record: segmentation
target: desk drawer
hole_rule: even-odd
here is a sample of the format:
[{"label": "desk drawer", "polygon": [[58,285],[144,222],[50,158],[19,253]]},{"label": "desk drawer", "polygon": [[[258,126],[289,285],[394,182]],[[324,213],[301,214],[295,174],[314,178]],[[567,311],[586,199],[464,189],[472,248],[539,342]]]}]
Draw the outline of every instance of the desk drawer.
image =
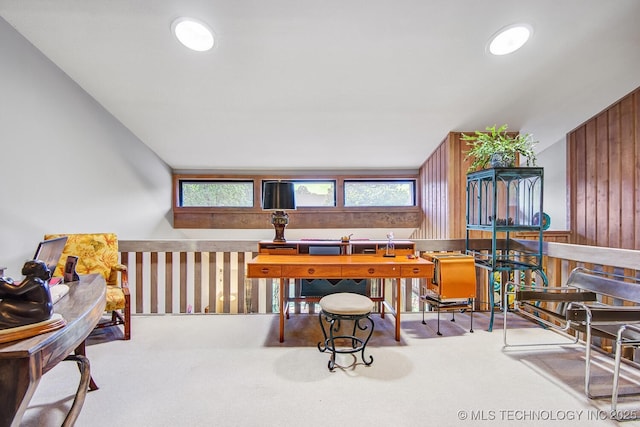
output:
[{"label": "desk drawer", "polygon": [[[395,247],[394,252],[395,256],[401,256],[403,257],[409,255],[415,255],[415,250],[411,248],[401,248]],[[384,256],[386,253],[386,246],[383,247],[376,250],[376,254],[380,256]]]},{"label": "desk drawer", "polygon": [[298,253],[297,249],[295,248],[288,248],[284,247],[286,248],[260,248],[260,253],[279,255],[294,255]]},{"label": "desk drawer", "polygon": [[352,266],[343,266],[342,271],[343,277],[358,278],[397,278],[400,272],[400,268],[395,266],[387,265],[356,265]]},{"label": "desk drawer", "polygon": [[412,266],[406,265],[408,266],[402,266],[401,269],[402,277],[433,277],[433,265],[410,265]]},{"label": "desk drawer", "polygon": [[253,278],[277,278],[281,277],[282,267],[274,265],[258,265],[248,264],[248,277]]},{"label": "desk drawer", "polygon": [[340,266],[307,265],[302,266],[283,266],[283,276],[289,278],[341,278],[341,270]]}]

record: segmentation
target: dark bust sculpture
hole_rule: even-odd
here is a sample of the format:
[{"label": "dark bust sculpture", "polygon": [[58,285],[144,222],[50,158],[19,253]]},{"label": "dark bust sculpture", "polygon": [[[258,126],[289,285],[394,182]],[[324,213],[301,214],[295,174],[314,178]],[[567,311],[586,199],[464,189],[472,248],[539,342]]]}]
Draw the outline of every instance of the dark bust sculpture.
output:
[{"label": "dark bust sculpture", "polygon": [[51,278],[51,273],[44,262],[36,260],[25,262],[21,272],[25,277],[21,283],[14,283],[13,279],[6,277],[0,278],[0,329],[4,329],[36,323],[50,319],[53,313],[53,305],[47,281]]}]

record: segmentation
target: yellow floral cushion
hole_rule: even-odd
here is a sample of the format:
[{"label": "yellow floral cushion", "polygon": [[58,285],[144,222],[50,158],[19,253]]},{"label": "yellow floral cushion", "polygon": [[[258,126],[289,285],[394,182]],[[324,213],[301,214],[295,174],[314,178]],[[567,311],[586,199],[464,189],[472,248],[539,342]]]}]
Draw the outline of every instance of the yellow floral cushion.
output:
[{"label": "yellow floral cushion", "polygon": [[45,240],[66,236],[68,239],[53,276],[62,277],[65,264],[68,256],[78,256],[76,271],[79,275],[99,273],[104,277],[107,284],[106,305],[106,311],[124,308],[125,304],[124,294],[118,283],[118,271],[125,271],[126,267],[118,262],[118,243],[116,233],[103,233],[99,234],[49,234],[44,236]]},{"label": "yellow floral cushion", "polygon": [[110,311],[122,309],[125,307],[125,296],[123,291],[121,287],[112,285],[108,285],[106,288],[106,304],[105,311]]}]

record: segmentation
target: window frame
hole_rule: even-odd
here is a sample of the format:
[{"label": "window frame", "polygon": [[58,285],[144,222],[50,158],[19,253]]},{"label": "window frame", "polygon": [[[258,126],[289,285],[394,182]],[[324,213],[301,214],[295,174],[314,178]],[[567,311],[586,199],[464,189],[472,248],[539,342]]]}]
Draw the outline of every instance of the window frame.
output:
[{"label": "window frame", "polygon": [[[294,188],[297,183],[309,183],[314,181],[321,182],[332,182],[334,187],[333,202],[335,204],[328,206],[317,205],[311,206],[298,206],[297,208],[303,209],[326,208],[333,208],[337,207],[338,202],[337,198],[338,198],[337,182],[336,179],[322,178],[317,177],[312,179],[302,179],[297,177],[295,178],[290,178],[286,180],[294,183]],[[262,180],[263,186],[265,181],[266,180]]]},{"label": "window frame", "polygon": [[[417,206],[417,179],[401,179],[397,178],[393,179],[380,178],[370,179],[350,179],[348,178],[343,180],[343,192],[342,190],[343,205],[347,208],[372,207],[381,208],[392,208],[409,207],[413,207]],[[346,191],[346,184],[351,183],[390,183],[394,182],[399,183],[408,183],[412,184],[412,200],[413,204],[411,206],[379,205],[353,206],[347,206],[346,203],[347,194]]]},{"label": "window frame", "polygon": [[212,208],[214,209],[231,208],[243,209],[255,207],[255,197],[252,198],[252,206],[182,206],[183,198],[183,190],[182,183],[196,183],[200,182],[205,183],[219,183],[223,184],[234,183],[250,183],[252,187],[252,194],[255,195],[255,184],[254,180],[248,179],[194,179],[192,180],[184,178],[179,181],[177,189],[177,200],[176,202],[177,206],[184,208]]},{"label": "window frame", "polygon": [[[262,210],[263,182],[276,180],[299,181],[335,181],[335,206],[300,207],[288,212],[291,218],[287,228],[384,228],[392,226],[394,228],[414,228],[419,226],[422,211],[420,198],[421,192],[417,171],[391,174],[339,174],[321,172],[279,175],[261,174],[204,174],[174,173],[172,177],[173,181],[172,200],[173,228],[230,229],[272,228],[266,211]],[[199,181],[253,181],[254,197],[253,207],[183,207],[179,205],[180,181]],[[344,207],[344,180],[353,181],[361,180],[366,181],[378,180],[387,181],[414,181],[414,206],[382,206]],[[390,217],[393,222],[390,226]]]}]

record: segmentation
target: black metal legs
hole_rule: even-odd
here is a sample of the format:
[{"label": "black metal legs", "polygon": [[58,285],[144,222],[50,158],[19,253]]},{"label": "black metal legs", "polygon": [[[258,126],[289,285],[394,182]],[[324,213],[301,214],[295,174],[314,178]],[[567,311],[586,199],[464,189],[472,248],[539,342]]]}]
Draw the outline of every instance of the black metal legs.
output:
[{"label": "black metal legs", "polygon": [[[331,357],[328,363],[329,370],[333,371],[336,366],[335,358],[337,353],[346,354],[353,354],[361,351],[361,358],[364,364],[368,366],[372,364],[373,360],[372,356],[365,357],[365,349],[367,344],[373,333],[374,327],[374,321],[369,317],[370,313],[355,315],[347,315],[330,313],[322,310],[319,315],[319,320],[322,330],[324,338],[323,342],[318,343],[318,348],[320,352],[331,351]],[[353,321],[353,326],[351,335],[339,334],[343,321]],[[335,342],[346,344],[338,348]],[[358,331],[362,331],[367,332],[360,334],[362,337],[357,336]],[[325,325],[326,324],[328,328],[328,334]]]},{"label": "black metal legs", "polygon": [[437,314],[437,335],[442,336],[440,329],[440,311],[452,311],[452,317],[451,321],[455,323],[455,311],[459,310],[462,312],[470,308],[470,333],[474,333],[473,326],[474,298],[468,300],[444,302],[428,296],[421,297],[425,302],[425,306],[422,311],[422,324],[426,325],[425,316],[426,306],[429,305],[436,308]]}]

